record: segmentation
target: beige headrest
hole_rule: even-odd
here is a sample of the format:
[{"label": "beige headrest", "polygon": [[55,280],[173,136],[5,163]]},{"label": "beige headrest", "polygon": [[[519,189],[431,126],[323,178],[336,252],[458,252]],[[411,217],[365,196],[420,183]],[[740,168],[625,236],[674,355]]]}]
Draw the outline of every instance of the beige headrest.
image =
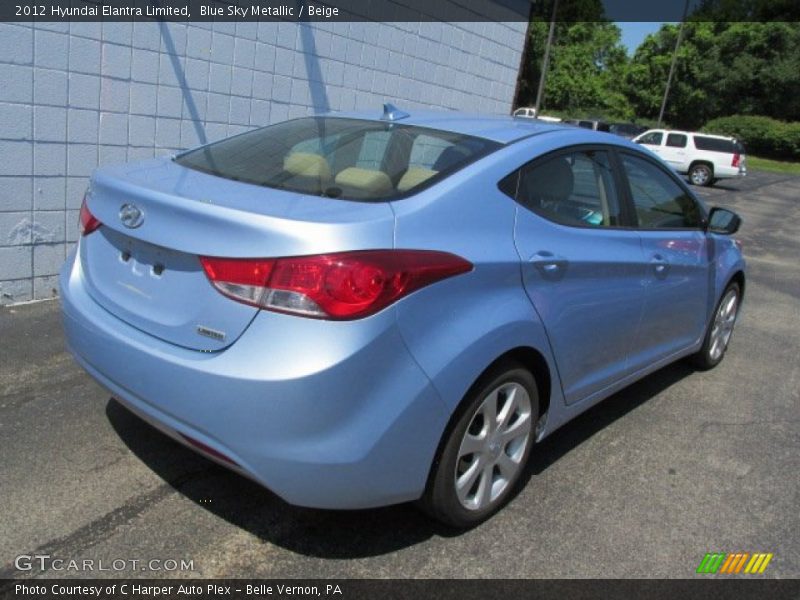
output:
[{"label": "beige headrest", "polygon": [[392,185],[391,180],[387,174],[381,171],[365,169],[356,167],[350,167],[343,170],[336,175],[335,182],[338,185],[358,189],[375,195],[386,194],[392,190]]},{"label": "beige headrest", "polygon": [[437,171],[420,167],[410,167],[401,178],[397,186],[398,191],[403,192],[415,187],[438,173]]},{"label": "beige headrest", "polygon": [[325,158],[319,155],[311,153],[292,153],[285,157],[284,162],[284,170],[294,175],[316,179],[323,181],[329,181],[332,176],[331,170],[329,165]]}]

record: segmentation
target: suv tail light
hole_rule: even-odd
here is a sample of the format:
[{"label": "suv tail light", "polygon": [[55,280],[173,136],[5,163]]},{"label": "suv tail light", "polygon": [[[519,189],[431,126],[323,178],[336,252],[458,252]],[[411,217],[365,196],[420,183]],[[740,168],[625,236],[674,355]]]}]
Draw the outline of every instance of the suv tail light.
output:
[{"label": "suv tail light", "polygon": [[249,259],[200,257],[206,276],[217,290],[234,300],[269,310],[323,319],[342,320],[361,318],[375,313],[403,297],[421,288],[446,278],[472,270],[473,265],[464,259],[444,252],[408,250],[374,250],[272,259]]},{"label": "suv tail light", "polygon": [[103,224],[89,211],[86,201],[86,197],[85,195],[80,209],[79,220],[79,227],[81,235],[84,236],[88,235],[100,227]]},{"label": "suv tail light", "polygon": [[733,155],[731,167],[739,167],[740,162],[741,158],[739,153],[734,153]]}]

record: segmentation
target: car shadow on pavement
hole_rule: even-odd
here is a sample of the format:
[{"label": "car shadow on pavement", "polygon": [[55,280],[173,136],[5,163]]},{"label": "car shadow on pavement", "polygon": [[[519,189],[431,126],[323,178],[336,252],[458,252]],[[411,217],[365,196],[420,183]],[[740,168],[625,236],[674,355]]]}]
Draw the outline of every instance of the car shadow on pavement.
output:
[{"label": "car shadow on pavement", "polygon": [[541,473],[556,462],[564,455],[592,437],[592,436],[681,380],[696,372],[686,361],[679,361],[663,368],[611,396],[588,410],[535,446],[529,460],[526,477],[530,478]]},{"label": "car shadow on pavement", "polygon": [[[409,504],[376,509],[351,511],[332,511],[300,508],[288,504],[263,487],[221,467],[184,447],[143,421],[112,398],[107,404],[106,413],[113,428],[132,452],[169,485],[202,508],[269,543],[303,555],[336,559],[378,556],[420,543],[434,536],[451,537],[464,533],[433,522]],[[563,456],[615,421],[693,372],[685,363],[680,362],[664,368],[602,402],[560,429],[534,448],[523,483],[546,470]]]}]

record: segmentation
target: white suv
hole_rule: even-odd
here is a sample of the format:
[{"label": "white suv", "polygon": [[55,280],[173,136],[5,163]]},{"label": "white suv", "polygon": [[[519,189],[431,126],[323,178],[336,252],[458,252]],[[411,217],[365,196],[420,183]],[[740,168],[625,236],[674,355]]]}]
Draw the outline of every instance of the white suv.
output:
[{"label": "white suv", "polygon": [[740,177],[746,175],[745,154],[743,146],[734,138],[702,133],[667,130],[648,130],[632,140],[644,145],[658,155],[679,173],[688,175],[689,180],[693,185],[705,186],[712,185],[717,179]]},{"label": "white suv", "polygon": [[522,107],[513,111],[512,116],[517,117],[533,118],[537,118],[540,120],[550,122],[560,122],[563,120],[561,118],[544,115],[536,116],[536,109],[532,107]]}]

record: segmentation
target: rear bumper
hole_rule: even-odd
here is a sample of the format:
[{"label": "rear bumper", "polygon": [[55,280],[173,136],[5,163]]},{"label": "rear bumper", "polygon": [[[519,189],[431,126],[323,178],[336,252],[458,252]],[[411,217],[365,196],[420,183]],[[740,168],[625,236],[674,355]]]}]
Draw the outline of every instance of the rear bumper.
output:
[{"label": "rear bumper", "polygon": [[728,178],[737,178],[746,176],[746,168],[734,167],[722,166],[724,167],[717,167],[714,172],[714,176],[719,179]]},{"label": "rear bumper", "polygon": [[87,294],[79,261],[72,255],[62,269],[60,280],[64,325],[68,347],[82,366],[124,404],[152,424],[186,445],[187,436],[236,462],[236,466],[217,461],[261,483],[292,504],[322,508],[364,508],[413,500],[421,496],[448,413],[433,386],[408,352],[398,332],[392,310],[360,321],[339,323],[300,318],[261,311],[237,342],[222,352],[204,353],[165,343],[129,325],[102,308]]}]

